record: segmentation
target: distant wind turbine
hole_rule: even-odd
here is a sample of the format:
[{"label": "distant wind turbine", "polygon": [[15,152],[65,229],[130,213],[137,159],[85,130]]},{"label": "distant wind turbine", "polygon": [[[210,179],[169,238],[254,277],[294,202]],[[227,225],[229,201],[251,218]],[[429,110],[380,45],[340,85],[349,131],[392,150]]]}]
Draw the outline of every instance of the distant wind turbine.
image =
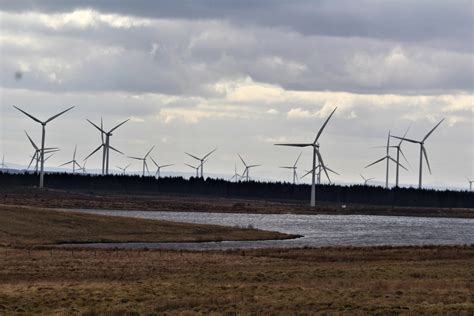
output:
[{"label": "distant wind turbine", "polygon": [[173,164],[170,164],[160,165],[154,160],[152,156],[150,156],[150,158],[155,165],[157,169],[156,174],[155,172],[155,177],[159,179],[161,175],[160,174],[161,169],[166,167],[173,166]]},{"label": "distant wind turbine", "polygon": [[469,178],[466,178],[469,184],[469,190],[471,193],[472,189],[472,184],[474,181],[474,180],[470,180]]},{"label": "distant wind turbine", "polygon": [[72,164],[72,166],[73,174],[74,174],[76,170],[75,167],[77,166],[79,170],[82,168],[78,162],[76,161],[76,157],[77,145],[75,145],[74,152],[73,151],[73,156],[72,160],[67,162],[60,165],[58,166],[61,167],[67,165]]},{"label": "distant wind turbine", "polygon": [[[392,148],[396,148],[397,152],[396,163],[397,161],[396,168],[396,187],[399,187],[399,179],[400,155],[401,153],[406,163],[407,161],[408,166],[410,166],[410,164],[403,152],[401,148],[401,145],[403,141],[403,139],[402,138],[398,144],[399,145],[391,146]],[[406,137],[407,134],[410,128],[410,125],[405,132],[403,138]]]},{"label": "distant wind turbine", "polygon": [[218,149],[216,148],[214,149],[201,158],[198,157],[193,155],[186,152],[184,153],[191,157],[199,161],[200,161],[200,166],[199,164],[201,176],[202,179],[204,176],[203,169],[204,163],[208,160],[205,158],[207,158]]},{"label": "distant wind turbine", "polygon": [[361,173],[360,175],[361,177],[364,181],[364,186],[366,186],[368,182],[375,179],[376,178],[365,178]]},{"label": "distant wind turbine", "polygon": [[[317,179],[317,184],[321,184],[321,174],[324,169],[322,165],[320,164],[319,163],[316,167],[317,173],[316,171]],[[328,167],[329,166],[324,166],[327,171],[337,175],[341,175],[340,174],[333,170]],[[305,173],[301,178],[301,179],[305,177],[309,174],[312,173],[312,170],[308,171],[306,171],[306,175]],[[328,179],[329,184],[331,184],[331,180],[328,173],[326,173],[327,181]]]},{"label": "distant wind turbine", "polygon": [[[119,127],[126,123],[129,119],[126,120],[118,124],[111,129],[107,132],[103,129],[102,118],[101,121],[101,128],[94,123],[88,119],[86,120],[101,132],[102,144],[98,147],[90,154],[83,160],[87,159],[95,153],[102,148],[103,150],[102,173],[104,175],[108,175],[109,169],[109,163],[110,149],[111,149],[123,155],[124,153],[118,150],[110,145],[110,136],[113,136],[113,132]],[[105,142],[103,137],[105,134]]]},{"label": "distant wind turbine", "polygon": [[118,169],[122,171],[122,175],[125,175],[126,173],[126,171],[131,164],[130,163],[128,164],[124,167],[117,166]]},{"label": "distant wind turbine", "polygon": [[318,140],[327,124],[330,119],[336,110],[337,106],[331,113],[322,126],[318,132],[315,139],[313,143],[302,143],[280,144],[274,144],[280,146],[303,147],[313,147],[313,160],[311,173],[312,173],[311,197],[311,201],[310,203],[311,207],[315,206],[316,195],[315,190],[316,178],[316,174],[317,158],[323,167],[324,172],[325,172],[327,177],[329,178],[328,174],[321,155],[319,151],[319,145]]},{"label": "distant wind turbine", "polygon": [[2,156],[2,161],[0,165],[0,169],[5,169],[9,167],[5,164],[5,155]]},{"label": "distant wind turbine", "polygon": [[240,176],[237,171],[237,167],[235,163],[234,170],[234,174],[230,179],[229,181],[231,181],[235,179],[235,182],[239,181]]},{"label": "distant wind turbine", "polygon": [[300,151],[300,153],[297,158],[293,166],[283,166],[279,168],[288,169],[292,169],[293,177],[293,184],[296,184],[297,178],[298,180],[297,171],[297,164],[300,158],[302,153]]},{"label": "distant wind turbine", "polygon": [[442,120],[438,123],[426,134],[424,138],[420,141],[415,140],[404,137],[400,137],[394,136],[392,137],[396,138],[420,145],[420,152],[419,173],[419,183],[418,188],[421,189],[422,187],[422,175],[423,155],[425,159],[430,173],[431,175],[431,170],[428,159],[428,156],[425,148],[424,143],[427,139],[433,132],[444,120],[443,118]]},{"label": "distant wind turbine", "polygon": [[[41,150],[35,143],[26,131],[25,132],[25,133],[27,137],[34,149],[35,150],[31,160],[29,164],[28,165],[27,169],[28,171],[30,167],[34,160],[36,162],[35,167],[35,173],[38,173],[39,165],[41,161]],[[45,153],[46,154],[54,152],[59,151],[59,148],[55,147],[51,147],[53,148],[46,148],[44,149]]]},{"label": "distant wind turbine", "polygon": [[201,165],[193,166],[189,164],[185,163],[185,165],[189,166],[191,168],[196,170],[196,178],[200,177],[199,176],[199,172],[200,166]]},{"label": "distant wind turbine", "polygon": [[135,157],[129,156],[129,158],[142,161],[143,163],[143,171],[142,175],[145,176],[145,168],[147,172],[150,173],[148,167],[146,160],[148,157],[150,153],[151,153],[155,146],[152,146],[150,150],[148,151],[144,157]]},{"label": "distant wind turbine", "polygon": [[243,158],[242,158],[240,154],[238,154],[238,155],[245,167],[244,171],[243,172],[241,178],[245,177],[246,181],[248,182],[250,178],[249,174],[249,170],[252,168],[257,167],[262,165],[257,164],[251,165],[247,165]]},{"label": "distant wind turbine", "polygon": [[49,118],[45,121],[42,121],[33,116],[19,108],[15,106],[12,106],[33,120],[41,124],[42,126],[42,136],[40,158],[41,156],[40,176],[39,187],[42,188],[44,187],[44,164],[45,158],[44,160],[45,148],[45,128],[47,124],[56,118],[74,108],[74,106],[67,109]]},{"label": "distant wind turbine", "polygon": [[385,188],[389,188],[389,162],[392,161],[396,164],[401,166],[404,169],[408,171],[408,169],[403,166],[390,156],[389,152],[390,144],[390,136],[391,138],[390,131],[389,131],[387,139],[386,151],[386,155],[383,157],[364,167],[367,168],[385,160],[386,162],[386,177]]}]

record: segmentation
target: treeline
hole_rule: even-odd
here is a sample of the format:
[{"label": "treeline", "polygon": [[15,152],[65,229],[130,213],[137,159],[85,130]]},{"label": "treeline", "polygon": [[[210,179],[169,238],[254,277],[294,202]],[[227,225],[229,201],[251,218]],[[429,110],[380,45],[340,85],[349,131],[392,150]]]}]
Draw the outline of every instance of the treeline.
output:
[{"label": "treeline", "polygon": [[[207,179],[195,178],[185,179],[181,177],[168,177],[157,179],[150,177],[115,175],[104,176],[98,175],[85,175],[65,173],[48,173],[45,177],[45,186],[49,188],[69,190],[78,190],[90,192],[102,192],[107,191],[117,193],[149,194],[164,193],[205,195],[225,197],[268,199],[276,200],[309,201],[310,195],[310,185],[304,184],[293,185],[289,183],[275,182],[231,182],[220,179]],[[380,205],[431,207],[454,208],[474,208],[474,194],[466,191],[443,191],[427,189],[401,188],[385,189],[380,187],[357,185],[346,186],[334,185],[316,185],[316,199],[321,202],[354,203]],[[13,174],[9,173],[0,173],[0,187],[38,186],[38,176],[30,173]]]}]

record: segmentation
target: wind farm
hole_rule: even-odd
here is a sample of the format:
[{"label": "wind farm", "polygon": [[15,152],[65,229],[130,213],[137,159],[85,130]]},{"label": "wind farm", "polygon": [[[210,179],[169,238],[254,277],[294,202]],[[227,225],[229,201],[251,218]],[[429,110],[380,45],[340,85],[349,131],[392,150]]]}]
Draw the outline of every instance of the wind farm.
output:
[{"label": "wind farm", "polygon": [[0,315],[473,315],[474,221],[473,46],[474,12],[469,1],[363,1],[248,1],[68,1],[0,1],[1,36],[0,117]]}]

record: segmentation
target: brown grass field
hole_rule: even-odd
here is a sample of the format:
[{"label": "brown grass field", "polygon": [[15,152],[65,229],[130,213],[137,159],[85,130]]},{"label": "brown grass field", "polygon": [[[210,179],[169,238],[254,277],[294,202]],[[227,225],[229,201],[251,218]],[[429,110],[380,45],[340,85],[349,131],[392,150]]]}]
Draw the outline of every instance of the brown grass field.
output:
[{"label": "brown grass field", "polygon": [[392,315],[403,314],[450,315],[471,315],[474,311],[474,247],[460,247],[346,248],[235,251],[202,253],[169,251],[107,250],[0,250],[0,314],[52,314],[107,315],[210,314],[248,315],[275,314],[349,314],[364,315],[369,314]]},{"label": "brown grass field", "polygon": [[[309,249],[273,249],[236,251],[192,252],[166,250],[74,249],[57,248],[56,244],[65,242],[190,241],[233,239],[261,239],[290,237],[279,233],[247,229],[112,217],[56,211],[44,207],[77,207],[82,202],[87,207],[122,205],[126,209],[133,209],[132,199],[74,194],[62,194],[55,200],[53,191],[36,195],[3,196],[3,200],[17,205],[0,205],[0,315],[29,314],[58,315],[156,315],[166,314],[257,315],[268,314],[291,315],[332,314],[365,315],[369,314],[390,315],[474,315],[474,246],[378,247],[356,248],[344,247]],[[137,200],[140,207],[149,203],[149,208],[160,207],[179,209],[180,205],[205,209],[213,201],[184,198],[176,202],[142,198]],[[271,210],[266,202],[249,203],[249,207]],[[235,204],[218,200],[213,210]]]}]

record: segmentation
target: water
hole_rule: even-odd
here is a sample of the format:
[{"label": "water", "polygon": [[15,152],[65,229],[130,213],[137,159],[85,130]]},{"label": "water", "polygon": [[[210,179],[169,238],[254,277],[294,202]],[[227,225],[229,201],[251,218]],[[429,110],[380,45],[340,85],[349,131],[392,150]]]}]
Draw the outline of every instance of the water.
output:
[{"label": "water", "polygon": [[409,217],[357,215],[306,215],[284,214],[248,214],[192,212],[119,211],[115,210],[73,210],[87,213],[182,222],[246,227],[250,225],[259,229],[277,231],[290,234],[303,235],[301,238],[286,240],[206,242],[196,243],[104,243],[86,244],[95,247],[146,248],[164,248],[198,250],[215,250],[276,247],[311,247],[334,246],[423,245],[455,245],[474,244],[474,219]]}]

